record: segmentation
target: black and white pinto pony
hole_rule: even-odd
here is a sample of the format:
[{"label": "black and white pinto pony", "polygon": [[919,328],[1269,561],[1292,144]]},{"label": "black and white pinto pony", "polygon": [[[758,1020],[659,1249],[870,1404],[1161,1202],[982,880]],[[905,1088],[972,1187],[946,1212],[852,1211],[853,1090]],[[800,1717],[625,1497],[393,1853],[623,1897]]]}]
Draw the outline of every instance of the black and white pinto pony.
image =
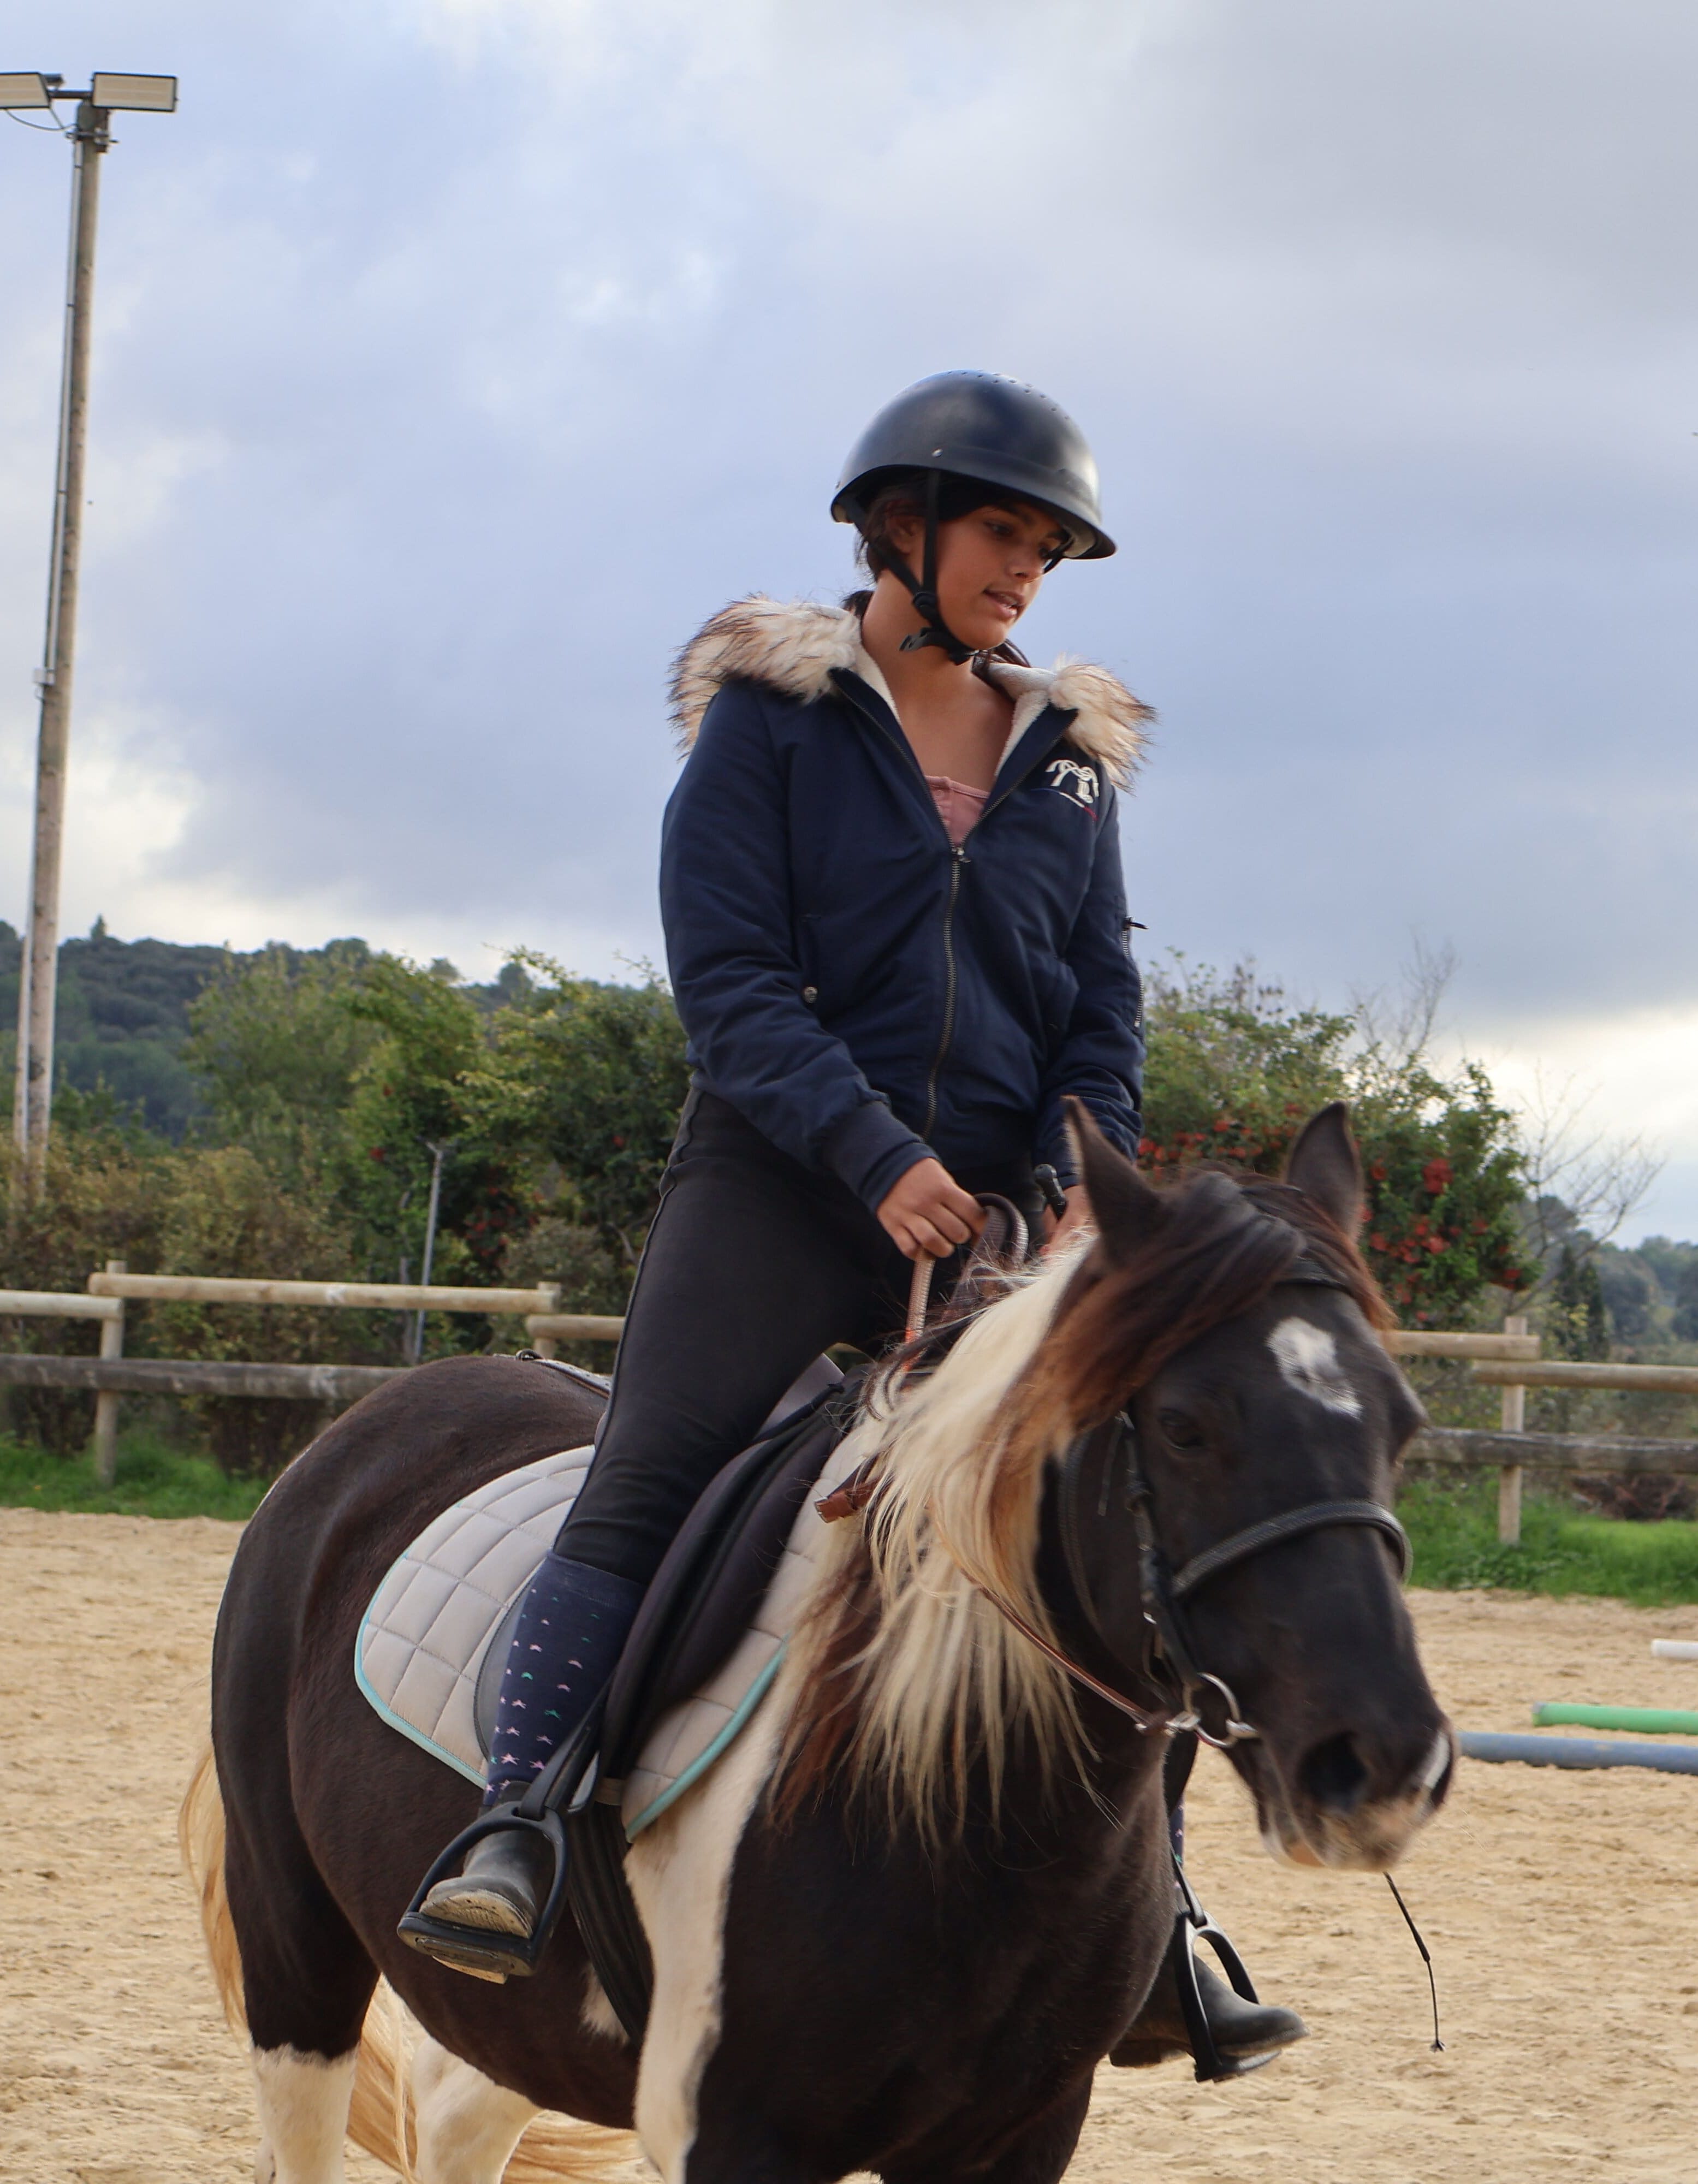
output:
[{"label": "black and white pinto pony", "polygon": [[[444,1361],[390,1384],[348,1412],[281,1477],[245,1532],[224,1597],[214,1663],[213,1743],[183,1809],[183,1835],[226,2008],[253,2043],[264,2184],[337,2184],[345,2133],[422,2184],[606,2176],[633,2153],[630,2128],[667,2184],[822,2184],[860,2170],[904,2184],[1050,2184],[1066,2170],[1100,2063],[1139,2011],[1167,1949],[1176,1903],[1162,1794],[1163,1729],[1183,1713],[1170,1663],[1152,1644],[1142,1585],[1262,1525],[1189,1594],[1187,1641],[1244,1728],[1228,1746],[1272,1852],[1306,1864],[1371,1871],[1391,1866],[1449,1787],[1454,1743],[1422,1669],[1378,1506],[1420,1411],[1378,1336],[1387,1316],[1355,1247],[1361,1174],[1341,1108],[1306,1128],[1283,1183],[1206,1173],[1158,1192],[1076,1115],[1097,1240],[1009,1279],[930,1372],[892,1370],[854,1428],[877,1485],[863,1514],[835,1526],[782,1672],[727,1755],[632,1846],[627,1872],[654,1962],[654,2006],[640,2054],[622,2034],[568,1921],[533,1978],[497,1986],[459,1976],[402,1947],[394,1929],[422,1870],[474,1812],[473,1787],[383,1724],[355,1688],[355,1629],[383,1573],[438,1511],[496,1474],[588,1439],[598,1404],[563,1377],[503,1357]],[[388,1996],[371,2008],[381,1974],[423,2032],[408,2063]],[[1148,1729],[1057,1663],[1056,1654],[1155,1718]],[[1140,1510],[1155,1531],[1155,1559],[1138,1550]]]}]

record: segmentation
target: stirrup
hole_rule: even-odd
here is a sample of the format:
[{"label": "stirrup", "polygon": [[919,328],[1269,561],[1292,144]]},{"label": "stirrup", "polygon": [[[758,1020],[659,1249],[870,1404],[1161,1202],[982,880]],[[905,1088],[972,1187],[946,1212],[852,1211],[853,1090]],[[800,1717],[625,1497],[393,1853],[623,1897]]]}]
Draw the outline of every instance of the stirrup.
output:
[{"label": "stirrup", "polygon": [[1248,2003],[1259,2004],[1260,1998],[1250,1975],[1231,1941],[1203,1909],[1177,1855],[1172,1861],[1182,1898],[1170,1946],[1182,2011],[1189,2038],[1197,2082],[1212,2082],[1243,2076],[1278,2059],[1279,2049],[1247,2058],[1226,2057],[1217,2048],[1202,2001],[1197,1977],[1195,1951],[1198,1942],[1207,1942],[1233,1991]]},{"label": "stirrup", "polygon": [[[561,1808],[573,1813],[588,1802],[594,1787],[604,1695],[516,1803],[483,1812],[444,1848],[425,1875],[395,1930],[404,1944],[448,1967],[497,1983],[532,1975],[554,1935],[567,1898],[568,1849]],[[449,1922],[424,1911],[423,1903],[437,1883],[459,1869],[476,1843],[501,1832],[529,1833],[543,1840],[553,1861],[549,1886],[530,1936],[522,1937]]]}]

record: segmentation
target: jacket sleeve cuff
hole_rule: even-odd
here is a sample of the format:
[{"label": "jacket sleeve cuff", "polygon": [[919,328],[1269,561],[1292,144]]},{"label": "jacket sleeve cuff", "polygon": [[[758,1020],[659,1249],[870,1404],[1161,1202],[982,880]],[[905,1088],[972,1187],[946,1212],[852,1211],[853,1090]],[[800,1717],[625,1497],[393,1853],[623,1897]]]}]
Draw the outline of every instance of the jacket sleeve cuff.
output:
[{"label": "jacket sleeve cuff", "polygon": [[900,1175],[919,1162],[933,1156],[928,1145],[898,1119],[882,1100],[865,1100],[827,1132],[819,1148],[821,1164],[839,1177],[874,1212]]}]

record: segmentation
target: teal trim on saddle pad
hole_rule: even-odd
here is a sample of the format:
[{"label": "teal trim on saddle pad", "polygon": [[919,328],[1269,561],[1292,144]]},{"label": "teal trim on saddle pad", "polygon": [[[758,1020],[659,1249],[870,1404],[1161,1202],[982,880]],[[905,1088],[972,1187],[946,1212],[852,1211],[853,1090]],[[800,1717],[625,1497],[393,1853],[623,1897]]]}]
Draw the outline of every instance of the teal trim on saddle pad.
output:
[{"label": "teal trim on saddle pad", "polygon": [[[356,1638],[353,1665],[357,1688],[381,1720],[470,1783],[483,1782],[485,1759],[476,1719],[476,1690],[487,1653],[571,1506],[593,1451],[585,1448],[558,1452],[485,1484],[438,1515],[392,1564],[373,1595]],[[810,1497],[799,1511],[769,1582],[738,1645],[704,1682],[654,1721],[621,1788],[621,1819],[628,1841],[635,1840],[704,1776],[734,1743],[771,1691],[812,1581],[816,1557],[828,1535]],[[855,1463],[855,1453],[840,1446],[823,1466],[815,1490],[827,1493]]]},{"label": "teal trim on saddle pad", "polygon": [[380,1718],[424,1751],[482,1788],[486,1778],[483,1771],[469,1767],[461,1758],[396,1712],[376,1691],[366,1674],[362,1658],[362,1643],[366,1630],[363,1623],[354,1647],[354,1669],[357,1686]]},{"label": "teal trim on saddle pad", "polygon": [[717,1762],[746,1725],[773,1682],[788,1651],[788,1641],[781,1646],[760,1672],[723,1728],[697,1758],[676,1778],[668,1788],[637,1814],[625,1827],[626,1843],[634,1842],[638,1835],[660,1817]]}]

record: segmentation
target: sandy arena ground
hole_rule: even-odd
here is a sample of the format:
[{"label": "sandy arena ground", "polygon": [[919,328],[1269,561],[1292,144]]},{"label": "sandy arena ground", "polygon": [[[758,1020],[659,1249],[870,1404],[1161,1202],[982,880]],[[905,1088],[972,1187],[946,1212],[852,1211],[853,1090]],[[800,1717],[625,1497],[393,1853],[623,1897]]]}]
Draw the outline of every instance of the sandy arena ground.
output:
[{"label": "sandy arena ground", "polygon": [[[1183,2178],[1189,2184],[1483,2184],[1551,2178],[1692,2184],[1698,2164],[1698,1780],[1626,1771],[1592,1774],[1473,1765],[1401,1879],[1437,1958],[1446,2053],[1428,2053],[1425,1979],[1383,1882],[1278,1869],[1257,1851],[1243,1798],[1219,1762],[1206,1762],[1191,1798],[1191,1869],[1268,1992],[1303,2009],[1315,2036],[1266,2072],[1236,2086],[1198,2088],[1178,2064],[1137,2074],[1107,2071],[1070,2176],[1097,2184]],[[0,2178],[44,2184],[230,2184],[251,2176],[253,2131],[245,2062],[216,2011],[174,1847],[175,1808],[202,1733],[208,1643],[235,1527],[0,1510],[0,1658],[7,1733],[0,1754]],[[1425,1594],[1414,1598],[1428,1661],[1442,1697],[1462,1726],[1519,1728],[1537,1696],[1665,1705],[1698,1699],[1698,1670],[1651,1663],[1651,1635],[1698,1635],[1698,1612],[1643,1613],[1611,1603]],[[354,2156],[350,2183],[376,2184],[390,2172]]]}]

